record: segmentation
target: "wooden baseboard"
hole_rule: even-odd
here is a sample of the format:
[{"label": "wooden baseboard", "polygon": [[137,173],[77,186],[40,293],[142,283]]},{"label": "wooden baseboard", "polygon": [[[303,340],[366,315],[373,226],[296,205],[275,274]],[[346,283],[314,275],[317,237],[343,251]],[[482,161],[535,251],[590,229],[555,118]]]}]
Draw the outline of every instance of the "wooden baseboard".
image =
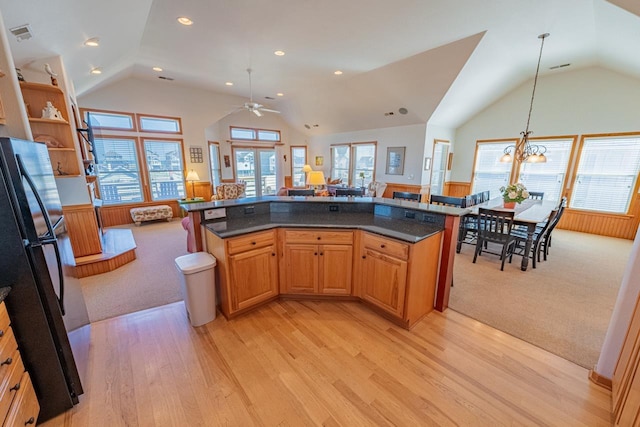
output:
[{"label": "wooden baseboard", "polygon": [[592,368],[589,372],[589,378],[593,383],[606,389],[610,391],[612,390],[612,380],[597,373]]}]

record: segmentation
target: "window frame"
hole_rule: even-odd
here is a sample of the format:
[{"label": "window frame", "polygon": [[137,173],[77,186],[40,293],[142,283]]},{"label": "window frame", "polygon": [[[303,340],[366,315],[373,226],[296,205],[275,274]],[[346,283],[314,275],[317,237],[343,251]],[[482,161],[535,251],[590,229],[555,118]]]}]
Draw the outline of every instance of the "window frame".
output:
[{"label": "window frame", "polygon": [[640,132],[622,132],[620,133],[590,134],[584,134],[580,135],[580,140],[577,149],[577,153],[571,169],[570,189],[567,193],[567,208],[573,211],[596,213],[600,215],[606,215],[618,217],[634,217],[630,211],[634,210],[636,200],[639,196],[640,188],[640,169],[636,174],[634,187],[630,194],[627,206],[627,210],[623,213],[580,208],[572,206],[572,200],[574,195],[580,162],[582,157],[585,140],[590,138],[597,139],[612,138],[610,139],[632,137],[640,138]]},{"label": "window frame", "polygon": [[[378,141],[365,141],[363,142],[358,142],[338,143],[330,145],[330,174],[332,179],[337,178],[333,176],[334,166],[334,149],[338,147],[348,147],[349,158],[348,167],[348,180],[347,185],[351,187],[357,186],[357,180],[360,178],[354,178],[355,170],[355,147],[362,145],[372,145],[374,148],[374,161],[371,179],[371,181],[375,181],[377,172],[377,149]],[[339,169],[343,171],[343,168]]]},{"label": "window frame", "polygon": [[86,114],[89,113],[102,113],[114,115],[125,116],[129,116],[131,120],[132,127],[130,128],[111,127],[97,126],[92,126],[93,129],[114,131],[131,132],[138,132],[136,114],[128,112],[120,111],[98,109],[88,108],[80,108],[80,112],[81,118],[84,122],[88,122]]},{"label": "window frame", "polygon": [[[156,115],[149,114],[135,113],[136,120],[138,132],[145,133],[145,134],[152,133],[178,135],[182,135],[182,125],[180,117],[176,117]],[[177,131],[145,130],[147,129],[143,129],[142,122],[143,118],[156,119],[163,119],[177,122],[179,130]]]},{"label": "window frame", "polygon": [[212,187],[212,194],[215,194],[216,188],[217,186],[215,182],[214,172],[213,165],[213,159],[211,159],[211,146],[217,146],[217,155],[218,159],[217,160],[219,167],[220,174],[219,177],[220,181],[218,185],[222,183],[222,167],[223,167],[222,163],[220,146],[219,142],[215,141],[206,141],[208,142],[207,146],[208,150],[209,162],[209,172],[211,173],[210,180]]},{"label": "window frame", "polygon": [[155,203],[175,199],[160,199],[154,200],[153,197],[151,187],[151,172],[148,166],[145,147],[145,141],[155,141],[171,143],[178,143],[180,147],[182,171],[181,172],[181,178],[184,190],[184,197],[187,197],[186,166],[184,148],[184,142],[182,138],[160,138],[145,136],[139,138],[139,150],[142,161],[145,175],[144,174],[145,179],[143,183],[146,191],[145,198],[145,202]]},{"label": "window frame", "polygon": [[[290,145],[290,169],[292,186],[295,188],[301,188],[306,187],[306,185],[302,187],[296,187],[294,184],[293,186],[295,174],[294,157],[293,153],[295,149],[304,149],[304,161],[303,166],[308,164],[308,147],[305,145]],[[306,175],[303,171],[302,173]]]},{"label": "window frame", "polygon": [[[237,141],[260,142],[274,144],[282,142],[282,134],[280,130],[271,129],[255,128],[235,126],[229,126],[229,135],[230,141]],[[247,138],[233,138],[232,133],[234,129],[251,131],[254,133],[255,137],[251,139]],[[259,132],[262,131],[278,133],[278,140],[259,139]]]}]

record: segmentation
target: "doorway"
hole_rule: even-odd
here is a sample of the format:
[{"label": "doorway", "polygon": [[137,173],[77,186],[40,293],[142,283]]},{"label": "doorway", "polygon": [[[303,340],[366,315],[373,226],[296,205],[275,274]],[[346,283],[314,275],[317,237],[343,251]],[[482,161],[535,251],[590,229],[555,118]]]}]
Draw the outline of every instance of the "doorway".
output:
[{"label": "doorway", "polygon": [[449,141],[436,139],[434,142],[433,156],[430,193],[437,195],[443,195],[444,191],[444,184],[446,176],[447,166],[447,162],[450,145]]},{"label": "doorway", "polygon": [[274,148],[233,148],[237,180],[245,181],[246,185],[245,193],[247,197],[253,197],[269,195],[275,195],[277,190],[276,185],[276,153]]}]

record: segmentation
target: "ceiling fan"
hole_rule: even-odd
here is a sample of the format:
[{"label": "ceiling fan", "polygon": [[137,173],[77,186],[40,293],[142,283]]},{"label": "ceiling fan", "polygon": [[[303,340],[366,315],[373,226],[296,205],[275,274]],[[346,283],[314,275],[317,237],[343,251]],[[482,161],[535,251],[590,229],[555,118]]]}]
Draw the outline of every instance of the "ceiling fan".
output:
[{"label": "ceiling fan", "polygon": [[250,94],[250,99],[247,103],[246,101],[243,106],[239,107],[236,111],[247,110],[255,114],[256,116],[261,117],[263,112],[280,113],[280,111],[275,110],[263,107],[263,105],[253,101],[252,90],[252,82],[251,77],[252,69],[248,67],[246,70],[249,76]]}]

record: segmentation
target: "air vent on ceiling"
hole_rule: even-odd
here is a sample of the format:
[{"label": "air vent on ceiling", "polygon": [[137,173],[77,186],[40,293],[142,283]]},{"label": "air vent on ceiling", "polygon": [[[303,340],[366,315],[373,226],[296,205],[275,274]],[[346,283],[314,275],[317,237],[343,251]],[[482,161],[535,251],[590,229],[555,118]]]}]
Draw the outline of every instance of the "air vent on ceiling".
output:
[{"label": "air vent on ceiling", "polygon": [[27,40],[33,37],[28,24],[25,24],[20,26],[16,27],[10,29],[10,31],[16,38],[18,42],[20,42],[24,40]]},{"label": "air vent on ceiling", "polygon": [[404,107],[400,107],[402,108],[399,108],[398,112],[401,114],[406,115],[408,113],[408,109]]},{"label": "air vent on ceiling", "polygon": [[175,79],[170,77],[164,76],[158,76],[159,79],[161,79],[169,81],[173,81]]},{"label": "air vent on ceiling", "polygon": [[570,66],[572,64],[568,63],[565,63],[567,64],[564,64],[553,66],[548,69],[553,70]]}]

